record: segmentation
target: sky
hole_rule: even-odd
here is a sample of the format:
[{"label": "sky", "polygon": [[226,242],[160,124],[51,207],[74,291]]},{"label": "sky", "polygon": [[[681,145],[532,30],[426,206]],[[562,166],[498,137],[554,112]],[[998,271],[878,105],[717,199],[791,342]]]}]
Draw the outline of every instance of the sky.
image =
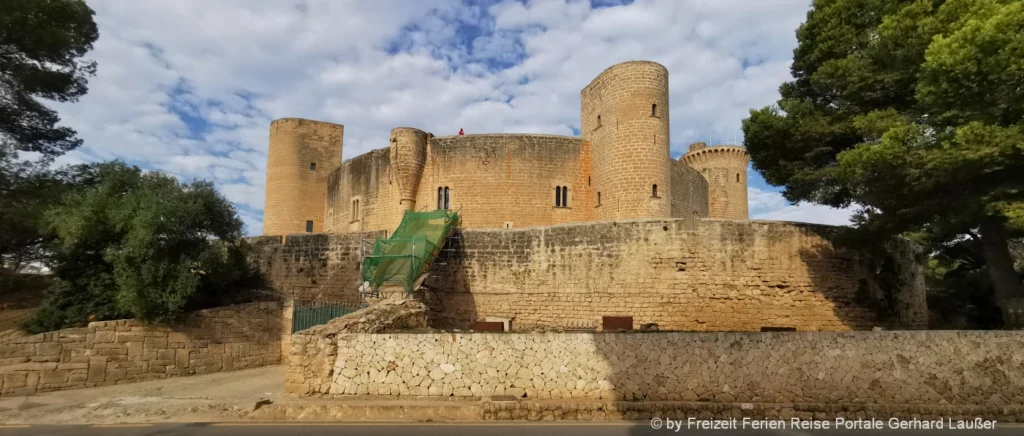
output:
[{"label": "sky", "polygon": [[[101,36],[87,58],[98,62],[98,73],[89,81],[89,93],[75,103],[53,104],[64,124],[77,130],[85,145],[60,158],[61,164],[119,159],[142,168],[167,172],[185,181],[211,179],[223,195],[237,206],[247,234],[261,234],[269,122],[280,117],[302,117],[345,125],[343,160],[388,145],[389,130],[399,126],[417,127],[440,136],[453,134],[463,127],[467,133],[517,132],[579,135],[579,91],[608,66],[631,60],[651,60],[666,66],[670,74],[671,154],[675,159],[695,140],[714,144],[742,142],[741,121],[752,109],[775,103],[780,85],[789,79],[796,29],[806,16],[810,0],[543,0],[539,1],[377,0],[203,0],[148,1],[86,0],[95,11]],[[751,218],[843,225],[849,222],[852,211],[809,204],[790,204],[752,168],[748,186]]]}]

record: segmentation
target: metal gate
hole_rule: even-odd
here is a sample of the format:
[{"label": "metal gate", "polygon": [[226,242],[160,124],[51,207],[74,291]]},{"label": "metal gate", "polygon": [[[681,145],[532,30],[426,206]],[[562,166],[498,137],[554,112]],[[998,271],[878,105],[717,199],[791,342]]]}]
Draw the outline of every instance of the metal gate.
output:
[{"label": "metal gate", "polygon": [[295,301],[293,307],[292,330],[293,333],[319,325],[327,324],[329,321],[355,311],[358,309],[349,304],[337,302],[305,301]]}]

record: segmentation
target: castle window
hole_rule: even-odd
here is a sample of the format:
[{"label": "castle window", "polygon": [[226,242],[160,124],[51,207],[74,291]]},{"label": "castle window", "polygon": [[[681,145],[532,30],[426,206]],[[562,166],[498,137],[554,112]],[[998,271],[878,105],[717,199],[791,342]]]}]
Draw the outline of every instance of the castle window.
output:
[{"label": "castle window", "polygon": [[736,181],[737,183],[740,182],[740,175],[738,172],[736,175]]},{"label": "castle window", "polygon": [[306,227],[305,229],[306,233],[312,233],[313,231],[313,224],[314,222],[310,220],[307,220],[306,223]]},{"label": "castle window", "polygon": [[591,176],[588,176],[588,186],[591,186]]},{"label": "castle window", "polygon": [[354,199],[353,201],[352,199],[351,216],[351,221],[357,221],[359,218],[359,201],[358,199]]},{"label": "castle window", "polygon": [[315,162],[311,162],[310,165],[310,171],[316,171],[316,164]]},{"label": "castle window", "polygon": [[657,106],[656,104],[652,104],[651,109],[651,117],[657,117]]},{"label": "castle window", "polygon": [[601,193],[599,192],[597,192],[597,206],[600,206],[601,204]]},{"label": "castle window", "polygon": [[443,199],[443,188],[439,186],[438,190],[437,201],[437,209],[439,210],[443,209],[443,204],[444,206]]},{"label": "castle window", "polygon": [[444,187],[444,207],[445,211],[450,209],[449,196],[449,189],[448,187]]},{"label": "castle window", "polygon": [[597,127],[600,127],[601,125],[601,116],[599,115],[597,115]]},{"label": "castle window", "polygon": [[555,194],[556,202],[555,207],[562,208],[568,207],[568,188],[564,186],[555,186]]},{"label": "castle window", "polygon": [[652,197],[658,197],[658,188],[657,184],[653,184],[652,191]]}]

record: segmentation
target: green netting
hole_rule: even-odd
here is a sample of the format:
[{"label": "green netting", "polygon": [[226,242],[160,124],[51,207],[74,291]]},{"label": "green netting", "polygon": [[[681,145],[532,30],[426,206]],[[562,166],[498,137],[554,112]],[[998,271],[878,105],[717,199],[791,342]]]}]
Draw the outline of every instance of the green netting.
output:
[{"label": "green netting", "polygon": [[364,259],[361,272],[362,280],[369,283],[372,288],[377,289],[384,285],[397,285],[410,292],[414,282],[426,270],[437,255],[439,250],[459,220],[457,212],[440,211],[422,212],[406,211],[401,223],[389,239],[378,238],[375,242],[371,254]]}]

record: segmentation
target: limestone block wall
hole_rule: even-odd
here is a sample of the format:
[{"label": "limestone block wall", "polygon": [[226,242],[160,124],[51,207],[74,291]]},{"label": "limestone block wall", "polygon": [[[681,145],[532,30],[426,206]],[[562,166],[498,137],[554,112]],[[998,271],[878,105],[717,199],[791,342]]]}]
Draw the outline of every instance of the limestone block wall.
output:
[{"label": "limestone block wall", "polygon": [[263,235],[282,235],[306,232],[306,221],[313,221],[313,232],[324,231],[325,209],[328,174],[341,163],[343,135],[344,127],[336,124],[297,118],[282,118],[271,122],[269,140]]},{"label": "limestone block wall", "polygon": [[[456,211],[461,207],[464,228],[505,228],[507,223],[512,228],[539,226],[593,220],[593,209],[588,193],[590,189],[589,146],[585,146],[579,138],[551,135],[519,134],[479,134],[475,135],[436,137],[429,140],[427,163],[421,180],[416,203],[418,208],[437,209],[438,188],[449,187],[449,208]],[[568,207],[556,207],[555,187],[568,187]]]},{"label": "limestone block wall", "polygon": [[397,174],[392,169],[391,152],[387,147],[369,152],[344,162],[330,174],[326,184],[327,188],[326,218],[328,223],[326,231],[334,233],[343,233],[376,230],[394,230],[400,222],[405,209],[400,201],[402,196]]},{"label": "limestone block wall", "polygon": [[506,395],[536,399],[557,398],[586,398],[739,403],[920,404],[1008,406],[1024,404],[1024,333],[1004,331],[968,332],[914,332],[776,333],[593,333],[347,334],[335,338],[297,337],[290,354],[288,392],[302,394],[467,397]]},{"label": "limestone block wall", "polygon": [[[670,142],[669,131],[668,71],[663,65],[647,61],[633,61],[614,65],[605,70],[581,91],[581,136],[592,144],[593,168],[593,184],[596,217],[601,220],[624,219],[665,218],[670,217],[672,193],[669,146]],[[658,185],[660,196],[653,196],[653,185]],[[596,198],[598,192],[602,198],[599,203]]]},{"label": "limestone block wall", "polygon": [[749,162],[749,157],[744,147],[723,145],[708,148],[704,143],[696,143],[691,145],[690,150],[679,158],[687,165],[697,170],[706,179],[708,186],[709,216],[715,218],[742,220],[748,219],[747,166]]},{"label": "limestone block wall", "polygon": [[[437,296],[438,309],[430,315],[435,326],[464,329],[487,316],[511,318],[513,330],[537,326],[564,327],[598,327],[603,316],[633,316],[636,329],[653,322],[662,330],[711,331],[757,331],[764,327],[788,327],[803,331],[869,330],[873,327],[924,328],[928,322],[919,250],[900,240],[873,253],[838,248],[831,242],[833,227],[781,222],[697,219],[692,217],[682,219],[584,223],[522,229],[464,229],[446,271],[429,279],[429,284],[442,290]],[[277,292],[298,299],[355,300],[359,281],[358,234],[291,236],[285,244],[267,244],[259,254],[261,269]]]},{"label": "limestone block wall", "polygon": [[[267,237],[247,239],[255,251],[253,261],[265,277],[268,286],[287,299],[336,302],[346,304],[355,304],[359,302],[358,288],[360,284],[360,233],[346,233],[342,234],[326,234],[294,235],[284,238],[271,239]],[[363,236],[369,240],[382,236],[385,232],[367,232]]]},{"label": "limestone block wall", "polygon": [[[438,298],[444,305],[441,326],[464,329],[486,316],[511,318],[513,330],[532,326],[599,327],[603,316],[632,316],[636,330],[652,322],[662,330],[713,331],[757,331],[765,327],[794,328],[800,331],[868,330],[876,326],[900,328],[924,328],[927,324],[923,277],[920,261],[910,248],[884,255],[837,248],[831,241],[832,227],[782,222],[697,219],[682,219],[580,224],[528,229],[463,231],[457,257],[449,265],[448,274],[430,280],[430,284],[446,291]],[[865,260],[883,257],[889,262],[884,269],[866,267]],[[895,271],[900,278],[886,281],[880,270]],[[888,300],[900,301],[894,306],[885,306]]]},{"label": "limestone block wall", "polygon": [[709,217],[708,183],[698,171],[679,161],[673,160],[671,164],[672,170],[672,213],[671,218],[699,217],[704,218]]},{"label": "limestone block wall", "polygon": [[0,372],[2,379],[0,395],[22,395],[40,392],[128,383],[169,377],[202,374],[273,365],[281,362],[282,308],[280,302],[262,302],[216,308],[195,312],[181,326],[171,327],[147,326],[135,320],[124,320],[91,322],[87,327],[66,329],[24,337],[0,345]]}]

